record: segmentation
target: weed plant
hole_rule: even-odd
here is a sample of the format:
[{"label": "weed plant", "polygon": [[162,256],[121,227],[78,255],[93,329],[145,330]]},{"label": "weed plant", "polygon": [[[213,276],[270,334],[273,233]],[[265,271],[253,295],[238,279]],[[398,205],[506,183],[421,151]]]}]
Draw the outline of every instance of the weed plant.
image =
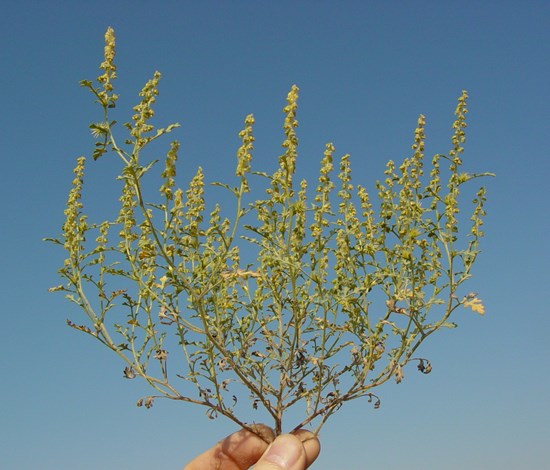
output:
[{"label": "weed plant", "polygon": [[[298,87],[291,87],[284,109],[284,138],[278,168],[271,174],[252,170],[254,116],[246,116],[240,138],[234,179],[216,184],[228,193],[223,204],[208,208],[204,170],[199,167],[184,189],[175,184],[179,142],[171,142],[162,165],[145,157],[148,145],[179,127],[176,123],[160,129],[151,124],[161,76],[158,72],[144,85],[130,120],[119,129],[112,117],[118,98],[113,86],[116,76],[114,30],[107,29],[103,62],[97,82],[82,81],[102,110],[102,120],[89,126],[96,140],[93,160],[115,154],[121,161],[119,210],[115,218],[97,223],[88,220],[82,199],[86,158],[78,157],[60,239],[49,239],[63,246],[68,256],[59,272],[64,283],[50,290],[61,291],[84,311],[87,322],[67,320],[69,326],[90,336],[117,354],[123,362],[125,379],[143,378],[152,388],[153,393],[137,402],[148,409],[160,397],[201,405],[210,419],[222,415],[253,432],[254,409],[264,409],[277,434],[311,424],[316,432],[345,402],[364,396],[377,408],[381,401],[372,391],[391,379],[401,383],[406,365],[412,360],[421,374],[431,372],[430,360],[415,355],[421,344],[438,330],[456,326],[449,318],[461,306],[483,315],[485,307],[476,295],[462,290],[478,255],[484,215],[485,189],[480,187],[466,216],[459,215],[459,194],[463,185],[489,173],[473,174],[462,171],[468,95],[464,90],[457,101],[450,152],[425,159],[425,116],[419,116],[410,155],[398,165],[390,160],[372,198],[363,185],[353,183],[349,154],[334,161],[335,146],[327,143],[314,184],[295,178],[298,151],[297,122]],[[288,409],[300,405],[302,421],[287,424],[284,419]],[[145,200],[144,188],[159,180],[158,200]],[[255,183],[264,184],[265,192],[254,191]],[[245,265],[243,258],[255,260]]]}]

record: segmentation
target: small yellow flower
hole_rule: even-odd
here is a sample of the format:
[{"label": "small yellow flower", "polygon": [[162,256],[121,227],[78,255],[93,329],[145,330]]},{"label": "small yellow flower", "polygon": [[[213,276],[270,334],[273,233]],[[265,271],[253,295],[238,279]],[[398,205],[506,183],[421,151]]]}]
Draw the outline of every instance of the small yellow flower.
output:
[{"label": "small yellow flower", "polygon": [[160,281],[158,285],[159,285],[160,289],[164,289],[165,286],[167,281],[168,281],[168,277],[165,275],[161,277],[160,277],[159,281]]}]

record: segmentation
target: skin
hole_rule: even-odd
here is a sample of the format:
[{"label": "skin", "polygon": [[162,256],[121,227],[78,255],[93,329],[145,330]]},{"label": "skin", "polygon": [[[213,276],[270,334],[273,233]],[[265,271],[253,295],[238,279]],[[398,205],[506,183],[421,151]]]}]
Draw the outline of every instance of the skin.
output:
[{"label": "skin", "polygon": [[320,451],[320,444],[318,440],[310,431],[300,430],[292,434],[283,434],[275,438],[272,428],[262,425],[258,425],[254,428],[262,437],[243,429],[227,437],[205,452],[197,457],[184,467],[184,470],[246,470],[254,466],[254,470],[305,470],[314,462]]}]

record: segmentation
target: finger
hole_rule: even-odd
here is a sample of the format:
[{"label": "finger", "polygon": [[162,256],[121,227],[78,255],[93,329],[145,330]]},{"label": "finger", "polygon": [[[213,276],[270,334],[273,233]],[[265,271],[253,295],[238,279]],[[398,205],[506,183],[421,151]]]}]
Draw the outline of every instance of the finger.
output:
[{"label": "finger", "polygon": [[306,469],[315,461],[319,454],[321,448],[320,443],[318,439],[312,432],[302,429],[292,433],[294,435],[301,441],[306,453]]},{"label": "finger", "polygon": [[[283,434],[277,437],[269,447],[265,453],[254,467],[255,470],[305,470],[316,458],[319,453],[320,447],[317,439],[310,433],[306,431],[298,431],[297,435]],[[301,438],[306,438],[303,443]]]},{"label": "finger", "polygon": [[246,470],[256,463],[268,447],[267,442],[274,440],[274,433],[268,426],[260,425],[256,425],[255,430],[259,432],[263,437],[265,441],[255,434],[243,429],[227,437],[218,443],[213,447],[197,457],[184,468],[184,470],[208,470],[212,469],[221,470]]}]

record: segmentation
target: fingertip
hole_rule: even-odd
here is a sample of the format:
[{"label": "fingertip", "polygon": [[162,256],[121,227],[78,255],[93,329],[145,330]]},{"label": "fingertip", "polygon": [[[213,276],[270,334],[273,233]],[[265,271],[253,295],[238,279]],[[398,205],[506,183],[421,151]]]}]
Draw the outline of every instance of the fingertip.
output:
[{"label": "fingertip", "polygon": [[252,432],[242,429],[228,436],[216,444],[215,446],[198,456],[183,469],[186,470],[203,470],[207,468],[222,468],[226,470],[242,470],[247,469],[254,465],[266,451],[269,442],[273,440],[274,436],[273,430],[264,425],[255,425],[251,427]]},{"label": "fingertip", "polygon": [[293,435],[287,434],[283,434],[278,436],[268,448],[258,463],[262,465],[254,467],[263,470],[300,470],[305,468],[306,456],[304,447],[300,439]]},{"label": "fingertip", "polygon": [[306,453],[306,468],[310,466],[317,458],[320,453],[321,445],[319,440],[316,435],[309,431],[301,429],[294,432],[293,434],[301,441]]},{"label": "fingertip", "polygon": [[257,470],[303,470],[309,467],[316,459],[320,452],[320,443],[317,437],[311,432],[304,430],[299,430],[291,434],[283,434],[278,436],[272,443],[254,468]]},{"label": "fingertip", "polygon": [[275,437],[275,433],[272,428],[266,425],[262,424],[250,424],[250,429],[260,437],[265,443],[270,444],[274,441]]}]

